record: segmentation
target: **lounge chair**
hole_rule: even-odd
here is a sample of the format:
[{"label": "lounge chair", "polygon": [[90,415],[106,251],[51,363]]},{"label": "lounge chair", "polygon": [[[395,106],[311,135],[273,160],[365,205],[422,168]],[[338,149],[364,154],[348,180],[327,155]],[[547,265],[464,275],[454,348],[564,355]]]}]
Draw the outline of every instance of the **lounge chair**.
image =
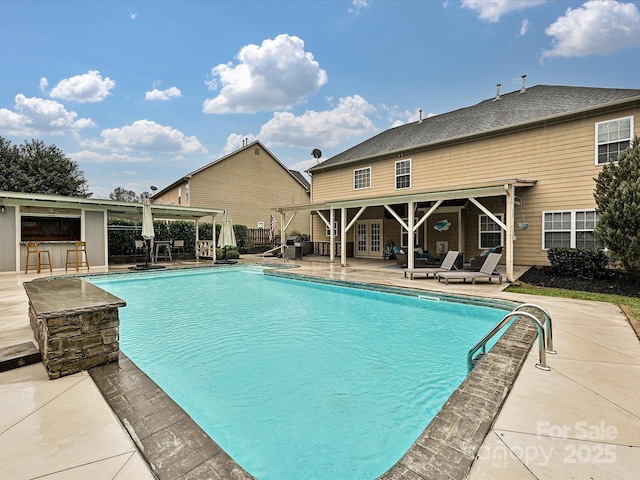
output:
[{"label": "lounge chair", "polygon": [[469,270],[475,271],[479,271],[487,258],[488,254],[492,253],[496,253],[501,254],[503,250],[503,246],[497,246],[495,247],[489,248],[483,251],[480,256],[474,257],[469,260],[470,265]]},{"label": "lounge chair", "polygon": [[458,251],[449,251],[445,257],[442,263],[439,267],[411,268],[404,269],[404,273],[405,279],[408,273],[412,281],[415,274],[425,274],[427,279],[432,274],[434,279],[437,273],[442,272],[446,272],[451,271],[452,268],[455,268],[455,262],[458,257],[459,253]]},{"label": "lounge chair", "polygon": [[499,279],[499,283],[502,284],[502,275],[495,270],[502,255],[497,253],[489,253],[479,272],[458,270],[459,271],[440,272],[436,274],[439,282],[444,279],[446,285],[450,279],[462,279],[465,284],[467,279],[471,279],[473,284],[475,285],[476,279],[488,279],[489,283],[494,278]]}]

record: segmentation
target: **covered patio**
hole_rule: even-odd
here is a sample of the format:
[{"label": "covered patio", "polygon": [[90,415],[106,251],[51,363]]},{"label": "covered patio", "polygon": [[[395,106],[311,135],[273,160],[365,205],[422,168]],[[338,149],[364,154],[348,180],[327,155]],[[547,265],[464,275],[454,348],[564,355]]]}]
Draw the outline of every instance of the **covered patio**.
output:
[{"label": "covered patio", "polygon": [[[288,225],[298,212],[311,212],[321,219],[329,233],[329,260],[334,263],[338,244],[340,255],[340,264],[347,267],[347,235],[369,207],[383,207],[386,214],[397,221],[403,231],[408,232],[406,249],[408,256],[408,265],[414,265],[416,232],[428,219],[442,208],[444,203],[457,200],[464,200],[461,206],[447,210],[454,213],[458,216],[456,236],[457,244],[452,250],[465,251],[465,228],[461,217],[464,206],[470,203],[475,206],[499,226],[504,236],[504,254],[506,277],[508,281],[514,281],[514,242],[516,241],[515,228],[516,189],[528,189],[537,184],[535,180],[510,179],[478,184],[423,191],[419,193],[349,200],[348,199],[300,206],[285,206],[274,208],[281,215],[281,238],[285,239]],[[500,198],[504,204],[504,221],[482,203],[481,199]],[[397,212],[396,205],[405,205],[406,219]],[[382,242],[379,238],[379,253],[382,257]],[[333,226],[339,223],[339,235]],[[287,248],[283,242],[282,249]]]}]

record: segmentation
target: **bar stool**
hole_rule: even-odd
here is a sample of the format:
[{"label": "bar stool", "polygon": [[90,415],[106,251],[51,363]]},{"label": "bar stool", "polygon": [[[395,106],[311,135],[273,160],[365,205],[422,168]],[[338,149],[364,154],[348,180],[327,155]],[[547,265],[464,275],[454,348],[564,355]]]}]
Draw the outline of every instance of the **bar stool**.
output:
[{"label": "bar stool", "polygon": [[[36,270],[37,273],[41,273],[41,266],[48,266],[50,270],[50,273],[52,273],[51,257],[49,250],[40,250],[38,247],[37,242],[26,242],[27,256],[26,261],[25,274],[27,274],[30,267]],[[31,264],[29,263],[31,255],[35,255],[35,263]],[[43,263],[41,255],[46,254],[47,261]]]},{"label": "bar stool", "polygon": [[[66,257],[65,274],[70,266],[75,266],[77,273],[80,267],[86,267],[88,271],[90,270],[86,248],[86,242],[82,241],[75,241],[75,249],[68,249],[66,252]],[[70,255],[72,255],[71,261],[70,259]]]}]

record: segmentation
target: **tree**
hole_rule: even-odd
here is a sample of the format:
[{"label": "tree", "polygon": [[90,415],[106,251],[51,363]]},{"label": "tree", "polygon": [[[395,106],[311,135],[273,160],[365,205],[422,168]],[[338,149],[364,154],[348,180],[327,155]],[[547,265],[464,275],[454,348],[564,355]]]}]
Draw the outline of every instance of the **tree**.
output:
[{"label": "tree", "polygon": [[121,187],[116,187],[113,192],[109,194],[109,199],[113,200],[125,202],[135,202],[142,203],[143,199],[143,195],[139,195],[134,191],[125,189]]},{"label": "tree", "polygon": [[596,187],[594,193],[598,214],[598,220],[595,230],[596,234],[602,243],[610,252],[613,259],[619,260],[625,269],[633,275],[640,276],[640,137],[635,137],[628,149],[620,155],[617,162],[605,165],[596,179]]},{"label": "tree", "polygon": [[86,179],[76,163],[64,155],[62,151],[54,145],[47,146],[40,140],[32,140],[19,146],[12,144],[0,136],[0,190],[15,192],[47,194],[80,197],[90,197]]}]

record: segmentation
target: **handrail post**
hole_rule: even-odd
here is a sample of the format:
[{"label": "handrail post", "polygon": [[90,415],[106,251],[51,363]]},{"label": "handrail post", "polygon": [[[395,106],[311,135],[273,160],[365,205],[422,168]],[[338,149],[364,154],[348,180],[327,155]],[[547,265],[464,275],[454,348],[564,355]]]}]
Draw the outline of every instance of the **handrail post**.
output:
[{"label": "handrail post", "polygon": [[545,319],[546,348],[546,353],[553,354],[557,354],[557,351],[554,350],[553,344],[552,321],[551,317],[547,310],[540,306],[535,304],[530,303],[526,303],[520,305],[513,310],[514,312],[520,309],[525,307],[532,308],[536,309],[542,313]]},{"label": "handrail post", "polygon": [[515,310],[508,314],[489,332],[470,350],[467,356],[467,366],[470,371],[473,367],[473,354],[480,348],[482,348],[483,353],[486,352],[486,344],[490,338],[491,338],[510,321],[511,318],[521,316],[533,320],[536,326],[538,339],[539,361],[536,365],[537,368],[548,372],[550,368],[546,363],[546,344],[545,333],[542,322],[535,316],[527,312]]}]

